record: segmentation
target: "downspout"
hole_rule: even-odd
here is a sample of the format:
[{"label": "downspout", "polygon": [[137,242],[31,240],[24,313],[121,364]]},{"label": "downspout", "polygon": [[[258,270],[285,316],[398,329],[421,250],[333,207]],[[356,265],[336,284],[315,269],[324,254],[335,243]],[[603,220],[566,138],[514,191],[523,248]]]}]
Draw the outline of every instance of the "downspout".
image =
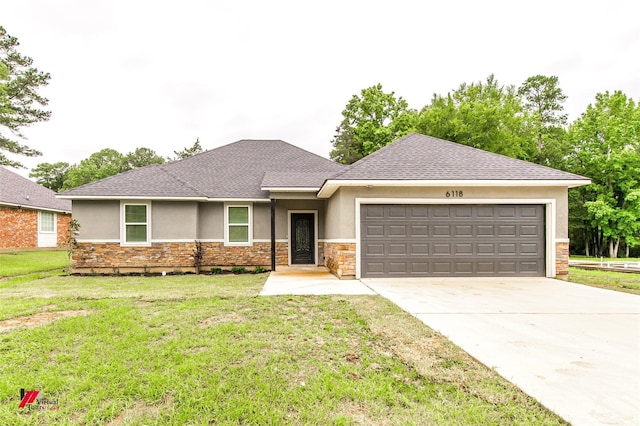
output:
[{"label": "downspout", "polygon": [[275,220],[276,200],[271,198],[271,257],[271,271],[276,271],[276,239],[275,224]]}]

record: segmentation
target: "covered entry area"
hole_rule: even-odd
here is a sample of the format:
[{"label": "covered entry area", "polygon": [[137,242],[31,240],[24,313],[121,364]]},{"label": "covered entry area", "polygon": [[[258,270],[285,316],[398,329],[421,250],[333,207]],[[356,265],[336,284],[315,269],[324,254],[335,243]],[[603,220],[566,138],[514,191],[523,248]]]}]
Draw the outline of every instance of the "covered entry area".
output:
[{"label": "covered entry area", "polygon": [[360,277],[499,276],[545,276],[546,256],[546,213],[544,204],[462,204],[387,204],[363,202],[360,206],[359,241]]}]

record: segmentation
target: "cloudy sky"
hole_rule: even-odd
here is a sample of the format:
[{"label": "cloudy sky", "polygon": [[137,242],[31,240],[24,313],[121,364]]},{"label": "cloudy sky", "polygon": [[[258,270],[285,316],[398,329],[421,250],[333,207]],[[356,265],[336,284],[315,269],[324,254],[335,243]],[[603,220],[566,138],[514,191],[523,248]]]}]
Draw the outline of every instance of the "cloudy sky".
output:
[{"label": "cloudy sky", "polygon": [[0,24],[20,41],[20,52],[33,58],[38,69],[51,73],[51,83],[41,92],[50,99],[51,121],[27,128],[27,144],[45,153],[41,158],[20,160],[30,169],[41,162],[77,162],[106,147],[125,153],[143,145],[166,157],[199,139],[206,150],[244,138],[282,139],[328,158],[334,130],[349,99],[363,88],[379,83],[418,109],[428,103],[434,93],[445,94],[465,82],[482,81],[493,72],[500,83],[518,85],[535,74],[556,75],[568,99],[564,107],[571,121],[580,115],[598,92],[621,90],[638,101],[640,94],[640,3],[636,0],[581,1],[539,0],[535,2],[458,0],[442,1],[364,1],[154,0],[22,0],[3,3]]}]

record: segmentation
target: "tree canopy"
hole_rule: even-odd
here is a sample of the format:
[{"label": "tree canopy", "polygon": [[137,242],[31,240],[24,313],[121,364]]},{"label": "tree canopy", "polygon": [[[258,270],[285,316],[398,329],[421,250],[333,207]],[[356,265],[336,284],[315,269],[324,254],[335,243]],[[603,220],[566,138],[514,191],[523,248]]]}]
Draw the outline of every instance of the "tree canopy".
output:
[{"label": "tree canopy", "polygon": [[168,160],[178,160],[190,157],[196,154],[203,152],[203,150],[199,141],[198,137],[191,147],[186,147],[182,150],[178,151],[174,151],[175,157],[173,158],[168,158]]},{"label": "tree canopy", "polygon": [[19,45],[17,38],[9,35],[4,28],[0,25],[0,164],[15,167],[24,167],[20,162],[9,158],[7,153],[32,157],[42,154],[38,151],[18,141],[25,138],[21,130],[35,123],[48,120],[51,112],[40,108],[48,105],[48,100],[38,93],[38,89],[47,85],[50,78],[49,74],[40,71],[33,66],[33,61],[30,57],[22,55],[17,49]]},{"label": "tree canopy", "polygon": [[588,106],[586,111],[569,127],[568,138],[573,148],[568,158],[569,170],[590,177],[593,183],[586,187],[575,188],[570,207],[581,214],[580,220],[573,220],[572,238],[585,246],[585,252],[602,254],[606,247],[610,257],[617,257],[620,245],[624,244],[628,248],[640,245],[640,106],[620,91],[597,94],[595,103]]},{"label": "tree canopy", "polygon": [[361,90],[360,95],[353,95],[342,112],[343,119],[336,129],[336,133],[332,141],[333,149],[330,154],[331,159],[344,164],[350,164],[377,150],[410,131],[412,126],[408,120],[409,114],[408,103],[401,97],[397,98],[393,92],[384,93],[381,83]]}]

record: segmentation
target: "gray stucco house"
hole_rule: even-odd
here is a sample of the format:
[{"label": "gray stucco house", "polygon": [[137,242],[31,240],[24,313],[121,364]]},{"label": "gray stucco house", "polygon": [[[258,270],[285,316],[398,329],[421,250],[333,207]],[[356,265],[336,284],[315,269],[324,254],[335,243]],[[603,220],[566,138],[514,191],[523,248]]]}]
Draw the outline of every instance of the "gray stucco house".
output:
[{"label": "gray stucco house", "polygon": [[336,163],[279,140],[243,140],[172,163],[143,167],[73,189],[58,196],[72,201],[74,216],[81,226],[73,265],[76,272],[107,271],[117,267],[119,271],[193,269],[192,253],[197,240],[204,248],[203,267],[303,265],[325,265],[338,277],[431,276],[566,276],[568,265],[568,188],[591,183],[587,178],[419,134],[410,134],[349,166]]}]

